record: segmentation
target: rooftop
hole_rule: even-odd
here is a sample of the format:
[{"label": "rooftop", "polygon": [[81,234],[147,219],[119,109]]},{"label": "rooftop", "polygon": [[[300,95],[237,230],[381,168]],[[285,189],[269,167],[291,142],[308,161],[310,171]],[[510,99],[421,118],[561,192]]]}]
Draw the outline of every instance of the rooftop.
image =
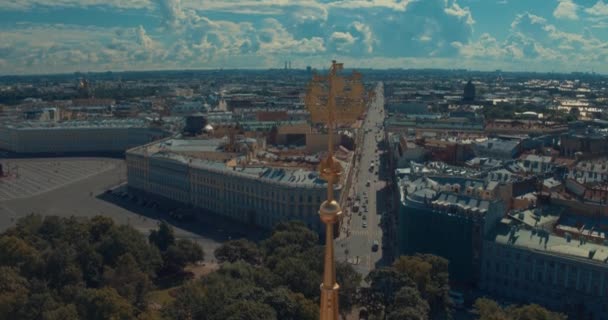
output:
[{"label": "rooftop", "polygon": [[488,140],[481,142],[476,143],[475,146],[478,148],[482,148],[488,150],[498,150],[501,152],[510,152],[514,149],[520,144],[520,140],[502,139],[488,139]]},{"label": "rooftop", "polygon": [[6,124],[5,126],[8,128],[23,130],[36,129],[74,129],[97,128],[120,128],[143,127],[148,127],[148,123],[143,119],[131,118],[133,119],[122,119],[100,120],[91,120],[73,121],[57,122],[35,121],[27,121],[16,123]]},{"label": "rooftop", "polygon": [[[231,155],[222,151],[220,147],[225,143],[226,139],[168,139],[163,141],[157,142],[129,150],[128,153],[134,154],[138,154],[157,159],[163,159],[187,165],[192,168],[199,168],[223,174],[245,176],[256,179],[261,180],[271,181],[289,186],[323,187],[326,186],[326,181],[320,179],[318,172],[296,167],[283,168],[279,167],[271,167],[269,164],[260,162],[243,165],[238,162],[245,160],[245,156],[239,156]],[[227,162],[221,160],[222,157],[199,157],[195,155],[203,153],[212,153],[220,155],[225,155],[225,159],[234,158]],[[254,139],[245,139],[243,143],[254,142]]]},{"label": "rooftop", "polygon": [[490,236],[490,240],[506,245],[512,245],[518,247],[554,255],[564,256],[579,260],[582,260],[594,263],[606,264],[608,260],[608,248],[606,245],[576,240],[554,234],[540,228],[529,227],[519,223],[512,219],[504,218],[497,226],[494,231]]}]

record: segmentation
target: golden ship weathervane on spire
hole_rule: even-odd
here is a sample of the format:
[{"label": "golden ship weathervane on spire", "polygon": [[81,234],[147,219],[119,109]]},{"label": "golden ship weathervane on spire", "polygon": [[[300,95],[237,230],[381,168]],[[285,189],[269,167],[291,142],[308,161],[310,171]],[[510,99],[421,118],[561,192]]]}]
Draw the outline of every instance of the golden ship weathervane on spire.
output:
[{"label": "golden ship weathervane on spire", "polygon": [[311,115],[312,123],[325,123],[328,134],[328,153],[326,158],[322,160],[319,169],[321,177],[327,181],[327,200],[322,203],[319,212],[320,218],[326,227],[326,236],[323,281],[321,285],[320,320],[337,320],[339,312],[338,294],[339,286],[336,281],[333,240],[334,236],[334,225],[340,221],[342,213],[339,203],[334,197],[334,184],[338,182],[343,170],[340,164],[333,158],[334,148],[334,131],[336,126],[352,123],[358,120],[364,112],[371,94],[366,92],[362,82],[360,73],[353,72],[351,76],[343,77],[338,74],[343,68],[343,64],[334,60],[327,76],[314,75],[312,80],[309,84],[305,100],[305,104]]}]

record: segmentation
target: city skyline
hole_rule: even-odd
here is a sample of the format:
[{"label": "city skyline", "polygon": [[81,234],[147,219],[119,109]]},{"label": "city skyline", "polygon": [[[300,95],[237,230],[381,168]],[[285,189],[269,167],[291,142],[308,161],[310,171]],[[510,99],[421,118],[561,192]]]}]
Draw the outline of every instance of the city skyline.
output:
[{"label": "city skyline", "polygon": [[25,74],[183,69],[252,69],[283,68],[285,61],[290,61],[293,69],[302,69],[309,65],[321,69],[327,61],[337,57],[346,64],[355,68],[435,68],[514,71],[563,72],[577,71],[607,73],[608,4],[601,0],[575,1],[569,0],[532,2],[519,0],[481,1],[477,0],[371,1],[205,1],[171,0],[103,1],[93,0],[71,1],[27,0],[13,3],[0,3],[0,37],[4,40],[0,47],[0,75]]}]

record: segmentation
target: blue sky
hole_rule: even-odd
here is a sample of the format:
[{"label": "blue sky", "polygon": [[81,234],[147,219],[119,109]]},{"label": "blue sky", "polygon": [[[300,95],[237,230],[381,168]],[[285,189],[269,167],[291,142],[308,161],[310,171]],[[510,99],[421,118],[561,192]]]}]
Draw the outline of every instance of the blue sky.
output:
[{"label": "blue sky", "polygon": [[325,67],[333,58],[345,62],[348,67],[400,68],[463,68],[483,70],[542,71],[594,71],[608,74],[608,0],[261,0],[0,0],[0,74],[27,74],[98,71],[228,68],[282,68],[285,60],[292,61],[292,68]]}]

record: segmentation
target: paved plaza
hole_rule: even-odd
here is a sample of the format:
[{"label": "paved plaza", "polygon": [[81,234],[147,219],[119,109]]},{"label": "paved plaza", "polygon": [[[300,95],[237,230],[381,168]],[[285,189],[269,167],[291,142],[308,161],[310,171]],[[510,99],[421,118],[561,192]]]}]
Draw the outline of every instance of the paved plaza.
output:
[{"label": "paved plaza", "polygon": [[5,173],[4,177],[0,177],[0,201],[22,198],[26,198],[62,187],[83,179],[105,172],[109,171],[123,164],[123,161],[118,159],[80,158],[42,158],[40,159],[4,159],[0,160]]}]

